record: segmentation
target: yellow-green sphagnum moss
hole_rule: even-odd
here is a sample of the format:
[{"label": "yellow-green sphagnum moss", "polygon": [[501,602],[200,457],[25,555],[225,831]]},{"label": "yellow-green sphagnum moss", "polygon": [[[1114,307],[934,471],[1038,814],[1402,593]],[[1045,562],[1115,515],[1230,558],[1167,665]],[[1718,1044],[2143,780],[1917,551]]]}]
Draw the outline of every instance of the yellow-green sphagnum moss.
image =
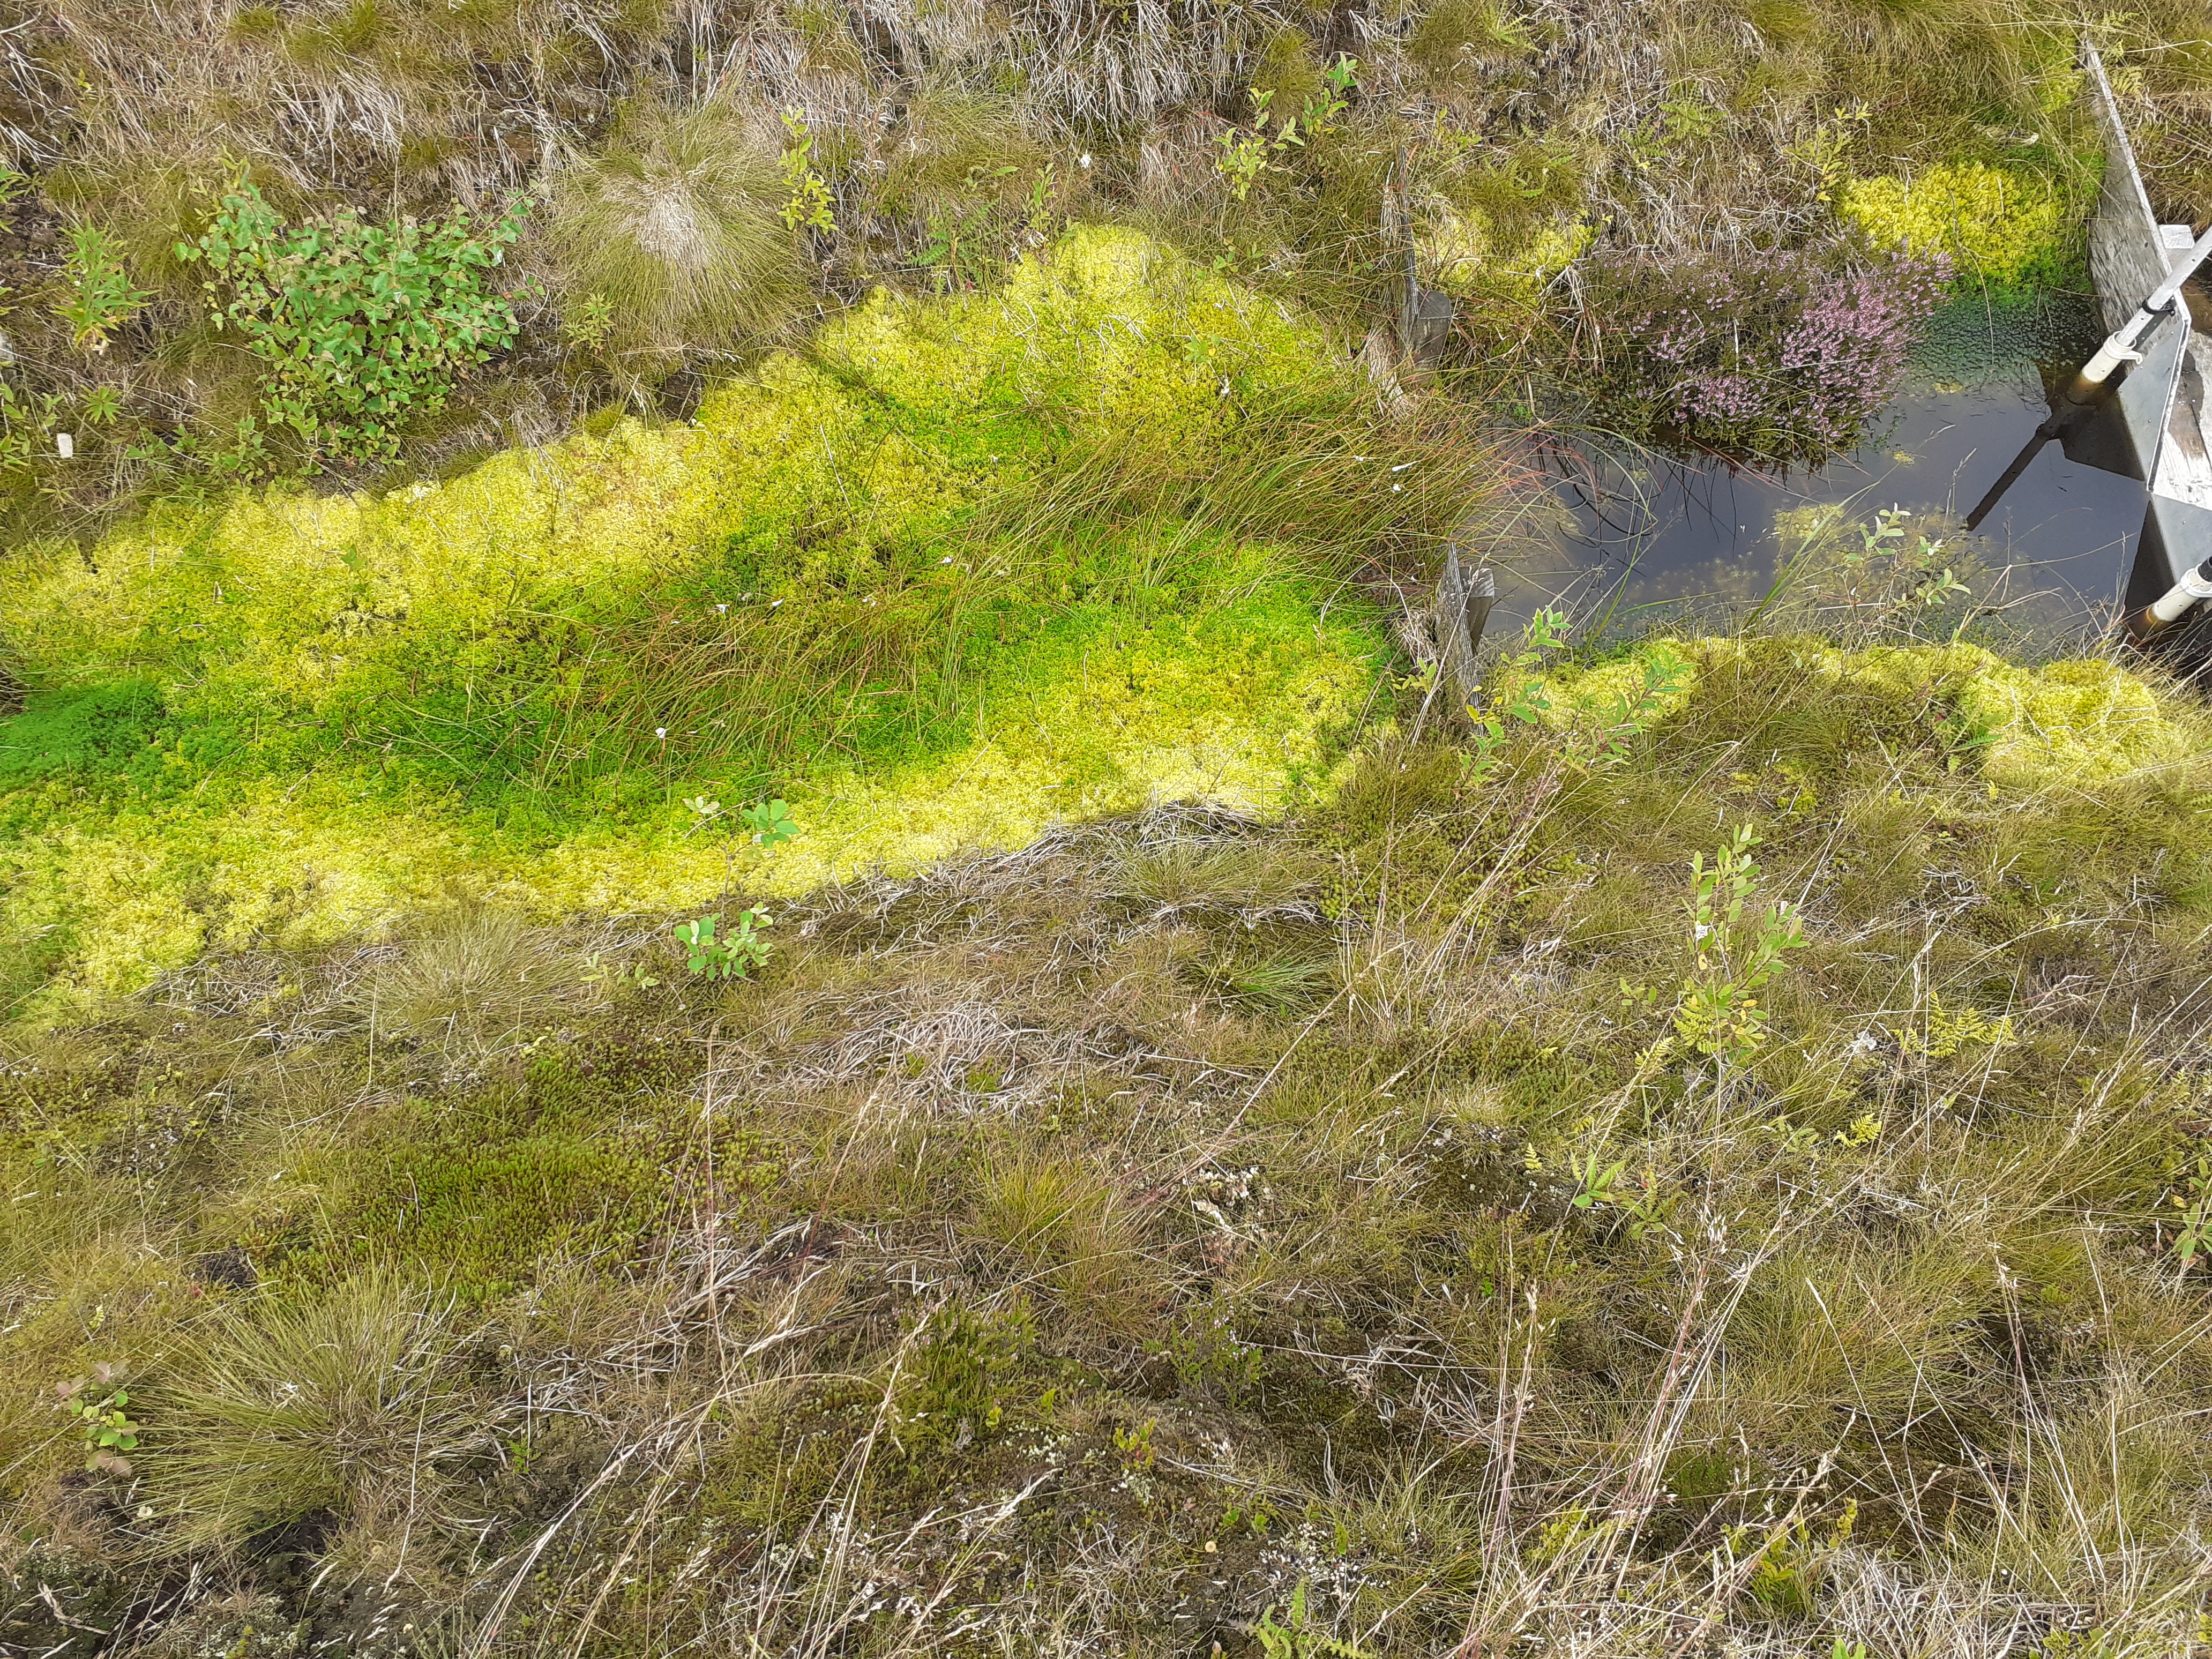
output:
[{"label": "yellow-green sphagnum moss", "polygon": [[1838,210],[1878,247],[1922,255],[1942,254],[1953,259],[1956,277],[1966,286],[2010,289],[2049,287],[2063,283],[2080,258],[2078,219],[2058,185],[2041,173],[1967,161],[1930,167],[1910,179],[1883,175],[1856,180],[1844,186]]},{"label": "yellow-green sphagnum moss", "polygon": [[[547,913],[688,906],[722,889],[730,854],[684,810],[686,796],[757,787],[787,799],[805,834],[768,860],[738,856],[746,889],[788,893],[875,866],[898,872],[964,848],[1018,845],[1054,821],[1194,796],[1272,811],[1326,784],[1383,659],[1375,623],[1266,547],[1113,534],[1054,565],[1053,549],[1005,548],[1027,588],[949,532],[978,503],[1017,491],[1050,463],[1050,432],[1088,428],[1191,453],[1223,441],[1245,398],[1309,380],[1330,347],[1315,326],[1127,232],[1079,228],[992,294],[937,303],[879,295],[824,328],[806,356],[784,355],[707,397],[695,422],[580,434],[377,497],[244,492],[212,508],[161,507],[95,545],[29,548],[0,564],[0,637],[35,690],[0,750],[0,947],[40,964],[0,994],[49,1017],[219,948],[263,939],[297,945],[378,927],[462,887]],[[849,721],[810,749],[716,769],[700,712],[733,665],[711,630],[742,624],[768,647],[816,612],[866,619],[904,606],[927,635],[884,635],[903,655],[837,690],[856,708],[905,709],[890,736]],[[686,650],[610,680],[604,650],[655,650],[682,628]],[[795,648],[781,707],[804,708],[811,660]]]},{"label": "yellow-green sphagnum moss", "polygon": [[[2094,787],[2170,768],[2212,750],[2212,726],[2199,712],[2115,663],[2100,659],[2065,660],[2033,667],[2013,664],[1979,647],[1964,643],[1873,647],[1848,653],[1808,640],[1796,647],[1796,661],[1838,683],[1877,687],[1899,697],[1948,703],[1972,738],[1980,775],[1999,788],[2024,792],[2054,787]],[[1688,703],[1706,676],[1741,657],[1746,647],[1735,640],[1649,642],[1629,657],[1591,669],[1560,669],[1543,676],[1547,720],[1559,727],[1607,721],[1647,684],[1646,665],[1659,667],[1666,690],[1652,699],[1643,720],[1652,726]]]}]

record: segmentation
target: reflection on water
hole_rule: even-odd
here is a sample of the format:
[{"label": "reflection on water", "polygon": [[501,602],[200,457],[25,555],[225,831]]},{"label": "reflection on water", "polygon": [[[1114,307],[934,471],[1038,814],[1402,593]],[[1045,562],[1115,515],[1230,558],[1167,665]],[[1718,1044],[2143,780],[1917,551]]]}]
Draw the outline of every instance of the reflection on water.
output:
[{"label": "reflection on water", "polygon": [[1948,520],[1947,547],[1976,571],[1970,584],[1977,604],[2003,608],[1997,622],[2007,635],[2052,646],[2109,625],[2118,614],[2145,514],[2142,483],[2068,459],[2057,444],[2047,445],[1972,539],[1961,539],[1954,528],[2049,412],[2046,387],[2069,374],[2097,342],[2093,323],[2083,344],[2079,326],[2036,342],[2044,363],[1992,350],[1982,361],[1960,362],[1954,329],[1947,361],[1917,364],[1874,442],[1815,471],[1761,472],[1589,445],[1553,449],[1544,459],[1563,517],[1560,534],[1502,570],[1492,639],[1547,604],[1564,607],[1594,634],[1632,635],[1660,624],[1725,625],[1788,583],[1808,507],[1834,507],[1850,521],[1869,521],[1887,507]]}]

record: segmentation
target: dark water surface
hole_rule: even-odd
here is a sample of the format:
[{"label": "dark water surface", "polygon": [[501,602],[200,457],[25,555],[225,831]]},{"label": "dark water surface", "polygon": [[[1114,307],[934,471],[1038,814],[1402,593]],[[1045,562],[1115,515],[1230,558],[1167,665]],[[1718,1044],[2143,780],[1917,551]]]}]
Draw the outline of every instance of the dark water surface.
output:
[{"label": "dark water surface", "polygon": [[1861,450],[1813,471],[1767,472],[1588,444],[1547,458],[1562,520],[1555,535],[1502,569],[1490,638],[1498,640],[1547,604],[1563,607],[1594,634],[1632,635],[1658,624],[1726,626],[1773,591],[1803,539],[1784,514],[1829,505],[1861,523],[1891,507],[1950,519],[1947,544],[1977,569],[1969,584],[1978,605],[2003,606],[2006,628],[2052,648],[2108,626],[2118,616],[2142,525],[2146,494],[2141,482],[2069,460],[2057,444],[2047,445],[1972,538],[1955,528],[2048,414],[2050,392],[2069,378],[2100,337],[2094,316],[2079,306],[2030,328],[2002,318],[1981,337],[1979,307],[1952,307],[1912,366],[1891,410]]}]

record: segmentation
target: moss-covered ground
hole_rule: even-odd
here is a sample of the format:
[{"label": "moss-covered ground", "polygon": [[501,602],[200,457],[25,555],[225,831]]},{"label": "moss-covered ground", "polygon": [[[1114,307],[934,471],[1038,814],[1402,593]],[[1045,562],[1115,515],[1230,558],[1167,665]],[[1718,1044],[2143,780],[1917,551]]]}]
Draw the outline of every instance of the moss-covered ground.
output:
[{"label": "moss-covered ground", "polygon": [[[1125,232],[1076,230],[993,294],[945,304],[878,295],[790,355],[712,394],[692,422],[647,427],[629,419],[377,496],[266,493],[161,507],[95,543],[21,549],[0,569],[0,626],[29,706],[0,731],[0,876],[9,1005],[60,1009],[254,939],[297,945],[370,931],[464,887],[545,916],[689,904],[730,885],[787,894],[872,867],[908,872],[949,852],[1022,844],[1048,823],[1196,795],[1265,813],[1310,797],[1369,711],[1389,647],[1375,604],[1346,578],[1397,541],[1453,523],[1495,485],[1487,453],[1363,416],[1322,328]],[[808,833],[770,869],[743,866],[684,801],[786,798]]]},{"label": "moss-covered ground", "polygon": [[[819,889],[781,908],[777,953],[748,981],[693,979],[660,921],[538,920],[491,894],[418,912],[385,937],[204,952],[145,993],[17,1032],[7,1049],[5,1480],[13,1522],[7,1642],[48,1652],[90,1633],[158,1653],[1265,1652],[1340,1639],[1370,1653],[2199,1653],[2212,1354],[2203,1302],[2212,1138],[2202,1026],[2212,898],[2205,719],[2192,700],[2103,661],[2022,669],[1963,646],[1859,647],[1789,637],[1654,642],[1609,663],[1546,671],[1503,739],[1370,737],[1290,821],[1174,806],[1054,830],[1019,849]],[[136,1443],[101,1455],[55,1389],[126,1417]]]}]

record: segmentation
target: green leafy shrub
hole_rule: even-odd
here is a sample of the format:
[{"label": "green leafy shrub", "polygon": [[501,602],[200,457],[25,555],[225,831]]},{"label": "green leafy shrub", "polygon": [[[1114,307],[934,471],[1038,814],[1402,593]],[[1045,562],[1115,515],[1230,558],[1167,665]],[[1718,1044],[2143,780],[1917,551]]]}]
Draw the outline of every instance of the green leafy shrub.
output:
[{"label": "green leafy shrub", "polygon": [[[1295,115],[1270,108],[1277,88],[1255,85],[1250,93],[1253,112],[1251,130],[1231,127],[1217,136],[1222,152],[1214,163],[1237,201],[1247,200],[1251,188],[1263,173],[1291,171],[1292,152],[1304,149],[1308,138],[1332,136],[1348,106],[1346,94],[1357,88],[1358,58],[1342,56],[1312,81],[1313,88]],[[1270,136],[1270,122],[1279,119],[1279,127]]]},{"label": "green leafy shrub", "polygon": [[[91,1379],[81,1376],[58,1386],[57,1392],[64,1409],[78,1422],[86,1453],[85,1470],[129,1476],[133,1467],[122,1453],[136,1449],[143,1426],[128,1418],[129,1392],[118,1387],[110,1388],[115,1380],[114,1368],[105,1364],[94,1366]],[[88,1381],[98,1386],[88,1389]]]},{"label": "green leafy shrub", "polygon": [[899,1397],[897,1419],[900,1438],[911,1449],[957,1449],[998,1428],[1003,1415],[1001,1395],[1006,1381],[1034,1342],[1034,1326],[1025,1312],[975,1309],[955,1300],[933,1312],[915,1344]]},{"label": "green leafy shrub", "polygon": [[1682,1042],[1702,1054],[1724,1058],[1738,1066],[1747,1064],[1768,1036],[1767,1013],[1756,995],[1784,966],[1785,953],[1805,945],[1801,915],[1786,900],[1775,900],[1765,911],[1746,916],[1746,905],[1756,891],[1761,867],[1749,855],[1760,839],[1753,824],[1739,824],[1733,843],[1722,848],[1710,866],[1700,851],[1690,861],[1695,894],[1688,905],[1697,969],[1685,980],[1673,1025]]},{"label": "green leafy shrub", "polygon": [[779,217],[792,230],[810,229],[827,234],[835,230],[831,198],[827,184],[820,173],[814,170],[814,139],[799,111],[786,110],[782,117],[788,139],[779,157],[779,164],[788,194]]},{"label": "green leafy shrub", "polygon": [[1839,211],[1877,246],[1918,256],[1942,255],[1951,258],[1957,282],[2004,290],[2048,289],[2062,285],[2078,275],[2082,245],[2078,216],[2063,190],[2046,176],[2020,169],[1970,161],[1932,166],[1911,180],[1886,175],[1852,181],[1842,188]]},{"label": "green leafy shrub", "polygon": [[[291,227],[242,175],[226,190],[211,225],[198,240],[178,245],[179,258],[207,267],[205,286],[213,318],[241,333],[265,372],[261,405],[266,421],[295,431],[311,454],[384,461],[396,456],[404,422],[441,408],[459,378],[514,342],[518,326],[507,298],[489,289],[489,273],[519,235],[527,202],[514,201],[499,219],[481,228],[462,210],[442,220],[368,222],[349,210],[308,225]],[[249,447],[258,447],[261,433],[250,426],[240,432]]]},{"label": "green leafy shrub", "polygon": [[769,913],[757,907],[740,912],[727,934],[719,939],[715,935],[724,919],[720,913],[710,914],[676,927],[675,938],[686,950],[689,972],[710,978],[747,979],[753,969],[764,964],[772,949],[757,931],[772,924]]},{"label": "green leafy shrub", "polygon": [[[793,315],[808,292],[793,232],[827,213],[827,197],[805,193],[805,180],[812,179],[811,140],[798,159],[799,176],[789,182],[777,155],[718,110],[650,112],[626,121],[605,151],[569,167],[553,193],[552,243],[561,266],[559,282],[571,315],[594,298],[606,306],[605,349],[617,355],[670,356],[687,348],[725,349],[772,331]],[[795,223],[784,223],[783,210],[804,194]]]},{"label": "green leafy shrub", "polygon": [[0,467],[15,473],[33,474],[41,459],[56,454],[56,432],[63,419],[64,397],[58,392],[19,392],[6,380],[0,380]]}]

